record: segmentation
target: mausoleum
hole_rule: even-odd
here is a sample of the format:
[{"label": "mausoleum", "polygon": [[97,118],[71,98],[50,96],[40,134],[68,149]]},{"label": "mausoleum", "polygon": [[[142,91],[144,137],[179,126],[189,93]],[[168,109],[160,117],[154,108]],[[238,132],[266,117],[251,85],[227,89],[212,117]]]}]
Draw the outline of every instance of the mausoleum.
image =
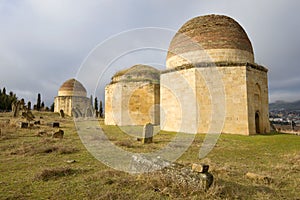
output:
[{"label": "mausoleum", "polygon": [[[255,63],[254,55],[252,45],[245,31],[240,24],[230,17],[219,15],[207,15],[194,18],[186,22],[178,31],[170,43],[167,56],[166,65],[167,69],[161,73],[160,82],[161,129],[168,131],[178,131],[190,133],[207,133],[215,127],[219,126],[222,133],[250,135],[252,134],[269,132],[268,87],[267,68]],[[221,119],[216,119],[215,113],[224,113],[218,116]]]},{"label": "mausoleum", "polygon": [[54,112],[60,112],[62,109],[64,113],[70,116],[79,117],[89,116],[91,117],[93,112],[90,104],[90,100],[87,96],[87,92],[83,85],[78,81],[76,79],[72,78],[63,83],[60,88],[58,92],[58,96],[56,98],[55,96],[54,107]]},{"label": "mausoleum", "polygon": [[127,69],[117,72],[112,78],[110,84],[107,85],[105,89],[105,124],[108,125],[130,126],[135,125],[144,125],[148,123],[156,124],[160,124],[160,112],[159,108],[160,100],[160,87],[159,83],[160,79],[160,71],[150,66],[144,65],[135,65]]}]

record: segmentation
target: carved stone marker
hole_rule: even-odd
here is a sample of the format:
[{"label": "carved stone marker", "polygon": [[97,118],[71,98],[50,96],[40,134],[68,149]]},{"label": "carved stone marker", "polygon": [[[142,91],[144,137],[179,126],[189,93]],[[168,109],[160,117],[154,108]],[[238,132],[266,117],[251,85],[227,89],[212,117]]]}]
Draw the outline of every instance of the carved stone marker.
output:
[{"label": "carved stone marker", "polygon": [[143,133],[142,138],[143,138],[142,140],[143,144],[150,143],[152,143],[153,139],[153,125],[150,123],[149,123],[145,125],[143,129]]},{"label": "carved stone marker", "polygon": [[209,165],[201,164],[193,164],[192,167],[192,171],[195,172],[201,173],[199,174],[201,179],[205,182],[204,185],[207,190],[212,184],[213,182],[213,175],[208,172],[209,168]]}]

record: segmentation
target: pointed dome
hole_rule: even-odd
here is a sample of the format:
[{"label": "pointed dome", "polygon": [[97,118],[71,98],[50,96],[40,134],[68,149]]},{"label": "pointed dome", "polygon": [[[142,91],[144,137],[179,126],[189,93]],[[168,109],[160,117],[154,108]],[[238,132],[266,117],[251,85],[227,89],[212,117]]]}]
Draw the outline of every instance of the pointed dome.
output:
[{"label": "pointed dome", "polygon": [[83,85],[78,81],[76,79],[72,78],[63,83],[60,88],[58,92],[58,96],[80,96],[85,97],[87,96],[87,92]]},{"label": "pointed dome", "polygon": [[167,68],[175,68],[188,62],[181,61],[183,57],[194,64],[206,62],[229,62],[231,63],[236,62],[243,63],[245,62],[254,63],[254,58],[252,45],[245,31],[240,24],[233,19],[229,17],[221,15],[208,15],[196,17],[186,22],[178,31],[172,40],[170,44],[167,56]]}]

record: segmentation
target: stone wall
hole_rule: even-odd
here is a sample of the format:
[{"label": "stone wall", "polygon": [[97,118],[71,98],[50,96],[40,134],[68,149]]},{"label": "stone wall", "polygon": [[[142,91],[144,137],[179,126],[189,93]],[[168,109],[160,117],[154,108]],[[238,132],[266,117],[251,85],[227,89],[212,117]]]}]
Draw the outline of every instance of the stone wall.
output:
[{"label": "stone wall", "polygon": [[176,71],[162,74],[161,77],[160,87],[161,89],[160,101],[161,109],[161,129],[163,130],[177,132],[193,133],[197,133],[198,116],[197,112],[196,89],[195,69],[186,69],[188,70]]},{"label": "stone wall", "polygon": [[[267,72],[249,67],[247,67],[247,97],[248,101],[249,119],[249,134],[255,134],[256,132],[261,133],[267,133],[270,131],[269,114],[269,109],[268,104],[269,106],[268,95],[268,83]],[[259,120],[258,118],[258,122],[256,125],[255,119],[255,115],[258,114]],[[258,130],[256,130],[257,126],[259,126]]]},{"label": "stone wall", "polygon": [[144,125],[148,123],[159,124],[160,120],[159,109],[160,97],[159,99],[160,89],[159,84],[155,84],[147,82],[140,81],[138,82],[120,82],[112,84],[107,85],[105,89],[105,125],[117,125],[121,126],[132,125]]},{"label": "stone wall", "polygon": [[[267,126],[268,120],[266,113],[268,113],[267,75],[266,71],[255,69],[247,64],[242,65],[224,66],[186,69],[178,71],[170,71],[161,75],[161,114],[164,122],[160,124],[162,130],[171,131],[177,131],[191,133],[206,133],[221,130],[222,133],[249,135],[255,133],[255,106],[260,105],[261,121],[261,128],[264,132],[269,130]],[[263,91],[261,94],[262,97],[260,102],[254,102],[254,94],[256,83],[260,84]]]},{"label": "stone wall", "polygon": [[183,53],[177,54],[173,54],[167,58],[166,64],[168,69],[176,68],[177,66],[181,66],[186,64],[195,63],[203,63],[208,62],[208,63],[212,62],[217,63],[222,62],[227,63],[225,62],[234,63],[254,63],[254,55],[251,53],[247,51],[236,49],[210,49],[202,50],[202,46],[198,46],[198,50],[185,52]]}]

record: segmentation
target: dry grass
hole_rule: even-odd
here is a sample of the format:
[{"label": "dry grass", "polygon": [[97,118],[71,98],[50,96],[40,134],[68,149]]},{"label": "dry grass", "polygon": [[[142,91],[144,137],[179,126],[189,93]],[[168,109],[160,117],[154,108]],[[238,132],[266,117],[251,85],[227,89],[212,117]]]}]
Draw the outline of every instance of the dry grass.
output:
[{"label": "dry grass", "polygon": [[73,169],[69,167],[61,167],[57,168],[45,169],[43,171],[36,175],[34,179],[37,180],[47,181],[51,179],[56,179],[61,177],[74,175],[78,174],[82,172],[82,171],[83,170]]},{"label": "dry grass", "polygon": [[47,154],[51,153],[64,154],[70,154],[75,153],[79,151],[77,148],[63,145],[64,144],[59,144],[53,143],[55,144],[43,143],[32,145],[34,144],[32,144],[23,143],[17,147],[13,146],[8,147],[10,150],[8,154],[13,155],[26,155],[31,156],[39,154]]},{"label": "dry grass", "polygon": [[[57,114],[49,113],[34,113],[38,119],[42,116],[41,130],[52,131],[44,125],[49,121],[59,121],[66,134],[62,140],[58,140],[47,137],[36,137],[37,130],[29,129],[22,129],[5,125],[1,125],[2,132],[0,142],[0,199],[252,199],[299,199],[300,165],[300,151],[299,147],[300,137],[294,135],[276,134],[255,136],[251,137],[232,135],[221,135],[216,146],[205,159],[199,160],[198,156],[200,147],[205,135],[197,135],[194,142],[178,161],[182,165],[189,166],[193,163],[205,163],[210,165],[210,171],[214,176],[214,182],[211,188],[205,192],[188,187],[184,184],[161,176],[157,173],[137,175],[133,175],[111,169],[97,160],[86,150],[78,136],[71,118],[61,119]],[[166,145],[174,137],[175,133],[161,132],[154,136],[154,143],[145,145],[124,133],[116,127],[101,124],[108,138],[118,146],[128,151],[141,152],[149,152],[160,149]],[[266,182],[254,179],[249,179],[244,175],[249,172],[272,178],[272,182]],[[0,113],[0,122],[7,120],[10,116]],[[68,160],[77,160],[73,163],[67,163]]]}]

